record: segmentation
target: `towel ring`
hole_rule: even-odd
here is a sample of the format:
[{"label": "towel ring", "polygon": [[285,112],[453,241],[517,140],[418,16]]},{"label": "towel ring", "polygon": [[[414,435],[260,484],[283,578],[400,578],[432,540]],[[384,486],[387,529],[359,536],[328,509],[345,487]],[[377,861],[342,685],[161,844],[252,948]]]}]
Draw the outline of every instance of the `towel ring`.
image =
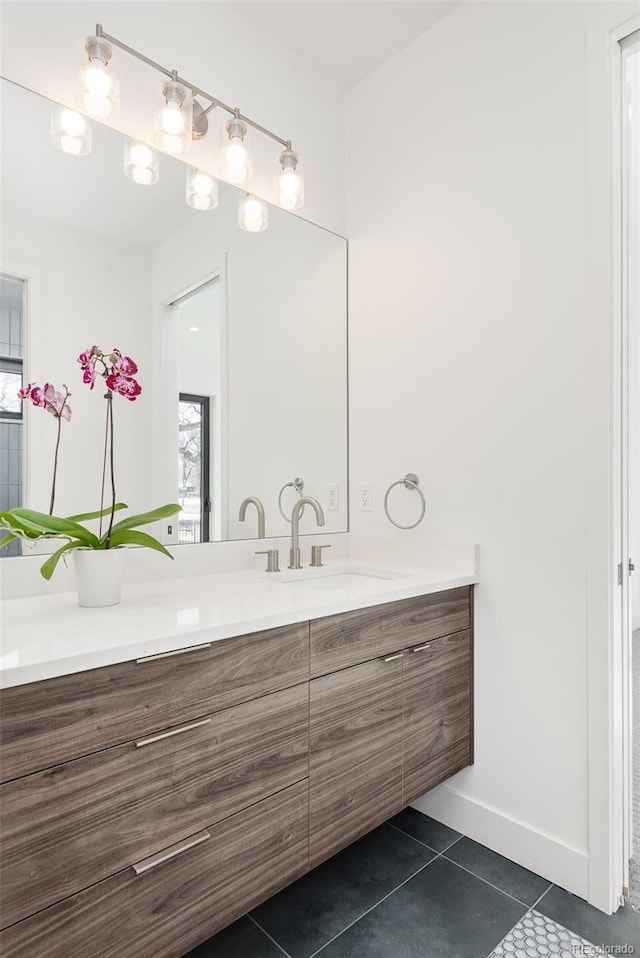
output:
[{"label": "towel ring", "polygon": [[285,490],[289,487],[295,488],[300,498],[303,496],[304,486],[304,480],[298,476],[293,481],[285,483],[280,490],[278,498],[278,506],[281,515],[286,522],[290,523],[291,519],[284,512],[282,504],[282,497]]},{"label": "towel ring", "polygon": [[[419,486],[419,480],[417,475],[412,473],[407,473],[404,478],[394,482],[388,488],[384,498],[384,507],[386,515],[390,522],[395,526],[401,529],[410,529],[414,528],[422,522],[426,512],[426,503],[424,495]],[[395,520],[389,512],[388,503],[389,494],[394,487],[402,484],[406,489],[418,491],[421,501],[421,512],[417,521],[409,525],[402,525]]]}]

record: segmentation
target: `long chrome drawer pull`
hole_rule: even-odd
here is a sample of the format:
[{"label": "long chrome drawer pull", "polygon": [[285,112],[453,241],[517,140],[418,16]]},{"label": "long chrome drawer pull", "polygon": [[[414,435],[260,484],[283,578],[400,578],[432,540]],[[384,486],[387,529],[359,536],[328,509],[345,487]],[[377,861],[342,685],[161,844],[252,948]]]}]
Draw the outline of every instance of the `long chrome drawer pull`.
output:
[{"label": "long chrome drawer pull", "polygon": [[427,643],[420,646],[412,648],[411,652],[419,652],[430,648],[431,647],[431,643]]},{"label": "long chrome drawer pull", "polygon": [[207,840],[211,837],[209,832],[203,831],[192,837],[170,846],[162,851],[139,862],[131,865],[138,876],[198,845]]},{"label": "long chrome drawer pull", "polygon": [[139,748],[161,740],[166,739],[171,737],[208,724],[211,722],[211,717],[203,720],[179,727],[174,728],[164,732],[135,741],[135,746]]},{"label": "long chrome drawer pull", "polygon": [[393,661],[399,659],[403,657],[403,653],[399,653],[391,656],[386,657],[383,659],[384,663]]},{"label": "long chrome drawer pull", "polygon": [[136,664],[139,664],[164,658],[183,654],[195,651],[211,648],[212,643],[209,642],[198,645],[170,651],[151,655],[139,658],[136,660]]}]

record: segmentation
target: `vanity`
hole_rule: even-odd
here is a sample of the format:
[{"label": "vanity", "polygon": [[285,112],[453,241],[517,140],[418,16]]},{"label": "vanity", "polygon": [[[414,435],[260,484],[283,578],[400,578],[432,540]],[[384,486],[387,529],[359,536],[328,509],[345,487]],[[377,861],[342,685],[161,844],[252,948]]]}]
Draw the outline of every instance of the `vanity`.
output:
[{"label": "vanity", "polygon": [[[312,598],[311,591],[247,572],[234,575],[262,591],[260,619],[249,611],[244,632],[239,625],[199,628],[153,642],[139,637],[141,654],[132,659],[125,646],[111,648],[108,663],[88,668],[94,654],[41,665],[42,678],[29,680],[36,672],[15,670],[16,683],[3,689],[0,804],[2,836],[0,949],[4,958],[114,958],[177,958],[473,761],[473,582],[478,579],[409,576],[380,582],[376,592],[343,588],[339,600]],[[138,598],[117,611],[135,629]],[[270,600],[271,627],[251,630],[251,621],[263,625]],[[228,582],[232,593],[234,576],[216,575],[208,579]],[[89,610],[95,624],[110,613]],[[51,604],[58,596],[31,601]],[[142,606],[149,596],[138,586]]]}]

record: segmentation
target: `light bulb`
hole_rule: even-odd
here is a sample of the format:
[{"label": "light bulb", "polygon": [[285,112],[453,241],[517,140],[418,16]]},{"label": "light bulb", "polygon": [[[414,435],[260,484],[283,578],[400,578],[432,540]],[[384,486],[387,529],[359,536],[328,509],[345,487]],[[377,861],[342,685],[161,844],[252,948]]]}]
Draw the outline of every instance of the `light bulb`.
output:
[{"label": "light bulb", "polygon": [[249,232],[260,232],[265,230],[268,225],[268,205],[256,197],[248,194],[245,197],[241,198],[239,210],[239,224],[242,229]]},{"label": "light bulb", "polygon": [[185,123],[184,117],[180,109],[180,104],[176,101],[170,101],[162,111],[161,121],[162,129],[168,134],[172,136],[178,136],[183,132]]},{"label": "light bulb", "polygon": [[124,161],[124,173],[133,182],[139,185],[151,185],[157,182],[159,178],[159,166],[157,154],[145,144],[127,138],[125,142]]},{"label": "light bulb", "polygon": [[249,219],[257,219],[261,216],[262,210],[262,205],[260,201],[254,198],[249,198],[246,202],[244,208],[245,217]]},{"label": "light bulb", "polygon": [[251,172],[251,154],[249,142],[247,123],[236,117],[225,124],[221,132],[220,173],[226,180],[236,185],[246,184],[249,180]]},{"label": "light bulb", "polygon": [[54,144],[62,151],[70,155],[79,156],[88,154],[91,150],[92,136],[91,128],[84,117],[75,111],[62,107],[55,106],[52,112],[51,131]]},{"label": "light bulb", "polygon": [[135,166],[145,168],[149,167],[152,163],[154,154],[150,148],[143,144],[137,143],[133,143],[130,149],[130,157],[131,161]]},{"label": "light bulb", "polygon": [[78,137],[82,135],[87,125],[83,116],[74,111],[66,109],[60,113],[60,125],[64,134],[70,137]]},{"label": "light bulb", "polygon": [[78,101],[89,114],[101,119],[109,117],[117,106],[119,98],[119,84],[117,79],[112,73],[109,66],[112,54],[111,45],[101,37],[89,37],[85,42],[85,48],[89,61],[83,65],[78,74],[76,82]]},{"label": "light bulb", "polygon": [[192,135],[193,99],[192,92],[175,79],[173,79],[162,86],[162,102],[155,111],[154,120],[154,137],[157,144],[166,152],[175,155],[180,155],[187,151],[191,145]]},{"label": "light bulb", "polygon": [[291,211],[298,209],[303,205],[304,197],[304,185],[302,176],[297,171],[298,155],[288,148],[280,156],[280,164],[282,171],[279,176],[278,184],[279,202],[282,208]]},{"label": "light bulb", "polygon": [[194,168],[187,168],[186,191],[186,197],[187,203],[195,209],[201,211],[205,211],[213,209],[218,206],[218,183],[213,177],[206,173]]},{"label": "light bulb", "polygon": [[110,93],[112,85],[111,79],[106,70],[106,66],[99,62],[92,62],[87,68],[84,75],[86,89],[92,96],[99,97],[106,97]]}]

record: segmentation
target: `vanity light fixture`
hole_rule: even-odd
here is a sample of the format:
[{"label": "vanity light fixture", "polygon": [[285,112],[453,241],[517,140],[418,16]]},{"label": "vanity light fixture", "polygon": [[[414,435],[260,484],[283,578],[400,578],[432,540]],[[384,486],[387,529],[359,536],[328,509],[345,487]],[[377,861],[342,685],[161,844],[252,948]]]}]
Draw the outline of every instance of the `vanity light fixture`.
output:
[{"label": "vanity light fixture", "polygon": [[268,204],[260,199],[250,194],[247,194],[240,199],[239,214],[239,224],[242,229],[248,232],[256,233],[266,230],[268,225]]},{"label": "vanity light fixture", "polygon": [[245,185],[250,180],[251,166],[251,156],[247,123],[239,117],[239,111],[236,111],[234,118],[226,122],[221,131],[221,150],[219,163],[222,176],[227,180],[237,186]]},{"label": "vanity light fixture", "polygon": [[180,155],[189,149],[192,139],[192,130],[193,98],[191,92],[181,83],[177,79],[177,75],[174,70],[173,78],[162,86],[162,101],[156,110],[154,116],[154,135],[156,143],[166,152],[175,155]]},{"label": "vanity light fixture", "polygon": [[147,145],[132,139],[127,139],[125,143],[124,160],[124,171],[127,178],[139,185],[154,185],[159,179],[159,162],[157,154]]},{"label": "vanity light fixture", "polygon": [[112,57],[112,48],[110,43],[100,36],[87,37],[85,47],[88,62],[83,65],[77,76],[76,86],[79,103],[91,116],[101,119],[111,116],[117,107],[119,98],[119,82],[110,69],[109,64]]},{"label": "vanity light fixture", "polygon": [[52,112],[51,133],[54,144],[61,150],[69,155],[78,156],[85,155],[91,152],[92,138],[91,127],[83,115],[75,111],[55,105]]},{"label": "vanity light fixture", "polygon": [[297,171],[299,159],[297,154],[291,148],[291,143],[280,155],[279,162],[281,170],[278,180],[279,203],[284,209],[292,211],[302,207],[304,200],[304,182],[302,177]]},{"label": "vanity light fixture", "polygon": [[187,167],[186,186],[186,199],[188,204],[196,210],[205,211],[215,209],[218,204],[218,183],[211,175],[193,167]]},{"label": "vanity light fixture", "polygon": [[[217,108],[229,114],[231,118],[223,124],[220,163],[221,177],[236,185],[247,185],[251,177],[252,162],[249,138],[252,130],[277,142],[284,148],[280,161],[282,172],[279,176],[277,195],[282,206],[289,211],[299,209],[303,202],[303,182],[298,170],[298,155],[292,150],[291,141],[283,138],[179,75],[176,70],[170,70],[104,31],[101,24],[97,24],[94,36],[87,38],[85,45],[89,62],[79,76],[79,90],[82,95],[82,102],[87,112],[101,118],[108,117],[118,102],[119,86],[109,67],[113,46],[164,75],[166,79],[162,89],[162,101],[154,114],[154,139],[163,151],[176,155],[184,154],[194,139],[202,139],[208,133],[210,112]],[[260,215],[246,219],[252,226],[243,227],[255,232],[266,229],[267,210],[265,202],[251,198],[261,205]]]}]

